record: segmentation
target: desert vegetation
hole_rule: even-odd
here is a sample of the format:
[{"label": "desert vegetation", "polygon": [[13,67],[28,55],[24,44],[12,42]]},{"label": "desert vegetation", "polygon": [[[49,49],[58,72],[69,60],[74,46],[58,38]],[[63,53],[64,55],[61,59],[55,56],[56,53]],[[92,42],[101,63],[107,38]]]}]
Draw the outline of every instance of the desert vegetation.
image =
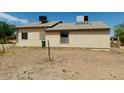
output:
[{"label": "desert vegetation", "polygon": [[0,43],[2,47],[3,53],[5,53],[6,52],[4,44],[12,43],[8,40],[12,39],[11,40],[14,38],[14,27],[16,26],[12,25],[11,25],[5,22],[0,22]]}]

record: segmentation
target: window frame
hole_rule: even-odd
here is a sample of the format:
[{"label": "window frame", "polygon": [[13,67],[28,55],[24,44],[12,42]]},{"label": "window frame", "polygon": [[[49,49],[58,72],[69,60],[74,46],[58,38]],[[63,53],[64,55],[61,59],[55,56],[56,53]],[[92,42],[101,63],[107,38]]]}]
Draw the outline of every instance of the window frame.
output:
[{"label": "window frame", "polygon": [[[60,44],[69,44],[69,32],[60,32]],[[67,33],[67,42],[62,42],[62,38],[65,38],[63,37],[62,37],[62,33]],[[65,35],[65,37],[66,37],[66,36]]]},{"label": "window frame", "polygon": [[[21,39],[24,40],[28,40],[28,32],[22,32],[21,35]],[[25,37],[24,33],[25,35],[26,33],[26,39]],[[24,36],[23,37],[23,35],[24,35]]]}]

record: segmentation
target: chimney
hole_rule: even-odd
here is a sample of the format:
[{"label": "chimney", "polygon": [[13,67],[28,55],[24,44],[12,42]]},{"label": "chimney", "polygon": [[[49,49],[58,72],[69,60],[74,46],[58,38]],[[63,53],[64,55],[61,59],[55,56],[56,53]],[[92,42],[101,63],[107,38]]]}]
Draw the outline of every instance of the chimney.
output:
[{"label": "chimney", "polygon": [[77,24],[88,24],[88,16],[77,16],[76,21]]}]

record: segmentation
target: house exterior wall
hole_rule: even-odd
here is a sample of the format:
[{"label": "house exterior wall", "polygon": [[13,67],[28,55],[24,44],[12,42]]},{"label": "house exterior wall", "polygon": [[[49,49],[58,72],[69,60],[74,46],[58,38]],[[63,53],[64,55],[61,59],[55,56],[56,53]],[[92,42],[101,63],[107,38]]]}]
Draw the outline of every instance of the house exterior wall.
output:
[{"label": "house exterior wall", "polygon": [[[95,31],[97,30],[93,31],[94,30],[90,31],[69,31],[69,43],[67,44],[61,44],[60,41],[60,31],[50,31],[48,32],[47,30],[46,35],[46,40],[49,40],[51,48],[52,47],[77,47],[92,48],[110,48],[110,32],[105,30],[106,31],[102,30],[104,31]],[[64,31],[62,32],[66,32],[68,31]]]},{"label": "house exterior wall", "polygon": [[[43,40],[44,39],[45,41],[45,34],[44,30],[41,28],[21,28],[23,29],[18,29],[17,34],[18,38],[17,36],[17,41],[16,45],[19,46],[33,46],[37,47],[41,46],[41,40]],[[28,34],[28,39],[26,40],[22,40],[22,32],[27,32]]]},{"label": "house exterior wall", "polygon": [[45,40],[46,35],[45,30],[43,27],[42,29],[39,30],[41,30],[40,33],[40,40]]}]

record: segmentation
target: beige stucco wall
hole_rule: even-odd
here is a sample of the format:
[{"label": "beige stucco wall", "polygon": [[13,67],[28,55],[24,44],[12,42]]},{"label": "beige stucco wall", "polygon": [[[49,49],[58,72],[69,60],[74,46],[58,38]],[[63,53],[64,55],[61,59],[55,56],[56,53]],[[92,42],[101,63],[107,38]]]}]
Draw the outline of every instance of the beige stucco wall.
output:
[{"label": "beige stucco wall", "polygon": [[69,31],[69,43],[67,44],[61,44],[60,41],[60,32],[58,31],[53,31],[55,32],[52,31],[48,31],[50,32],[46,32],[46,40],[49,40],[50,42],[50,46],[53,47],[77,47],[92,48],[110,48],[110,32],[108,31]]},{"label": "beige stucco wall", "polygon": [[[37,47],[41,46],[41,35],[40,37],[41,33],[43,33],[45,32],[41,29],[43,28],[25,28],[21,29],[18,29],[17,33],[18,31],[17,40],[16,46],[33,46]],[[22,32],[27,32],[28,34],[28,39],[26,40],[22,40],[21,38],[22,34],[21,36]],[[42,37],[42,39],[43,39],[43,38]]]}]

